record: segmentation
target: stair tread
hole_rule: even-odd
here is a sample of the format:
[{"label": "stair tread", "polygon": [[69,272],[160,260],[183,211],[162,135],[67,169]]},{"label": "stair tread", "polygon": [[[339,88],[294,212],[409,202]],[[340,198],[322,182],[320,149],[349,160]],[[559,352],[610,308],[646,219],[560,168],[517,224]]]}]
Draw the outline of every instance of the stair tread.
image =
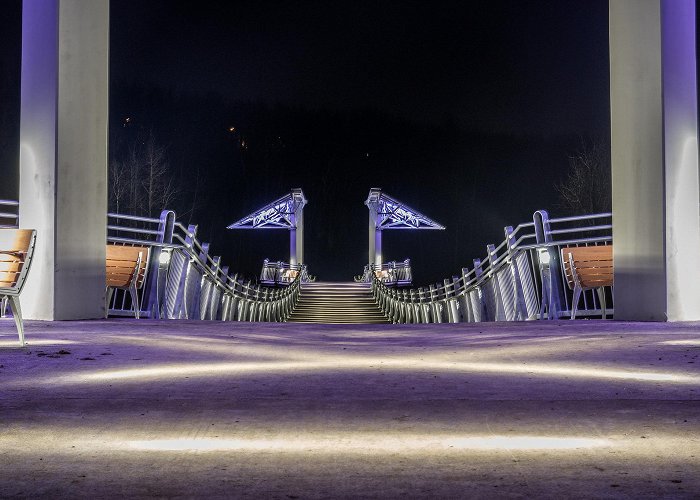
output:
[{"label": "stair tread", "polygon": [[390,323],[386,317],[378,307],[373,298],[370,284],[349,282],[316,282],[302,284],[298,303],[289,318],[289,322],[328,324],[369,324]]}]

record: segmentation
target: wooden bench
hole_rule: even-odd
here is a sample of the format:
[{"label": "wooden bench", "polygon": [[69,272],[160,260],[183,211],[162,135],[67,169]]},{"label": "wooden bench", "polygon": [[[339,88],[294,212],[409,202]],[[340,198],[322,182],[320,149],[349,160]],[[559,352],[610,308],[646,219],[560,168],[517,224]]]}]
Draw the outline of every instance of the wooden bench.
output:
[{"label": "wooden bench", "polygon": [[25,345],[23,324],[19,296],[21,292],[31,265],[36,239],[36,230],[24,229],[0,229],[0,312],[5,312],[8,300],[19,336],[19,341],[21,346]]},{"label": "wooden bench", "polygon": [[132,304],[136,318],[140,318],[140,306],[138,296],[138,290],[142,288],[146,276],[149,254],[149,247],[137,246],[126,246],[111,244],[107,244],[106,251],[106,308],[105,315],[107,315],[112,297],[115,289],[129,290],[131,296]]},{"label": "wooden bench", "polygon": [[613,245],[603,245],[605,246],[567,247],[561,249],[562,261],[568,286],[573,292],[571,319],[575,319],[579,300],[582,291],[595,289],[600,301],[602,312],[602,317],[606,318],[606,304],[604,287],[613,285]]}]

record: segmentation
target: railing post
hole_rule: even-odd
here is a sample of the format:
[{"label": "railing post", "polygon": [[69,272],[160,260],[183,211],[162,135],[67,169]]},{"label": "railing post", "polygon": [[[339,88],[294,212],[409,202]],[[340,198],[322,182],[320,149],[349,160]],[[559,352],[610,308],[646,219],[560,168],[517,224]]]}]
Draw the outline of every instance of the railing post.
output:
[{"label": "railing post", "polygon": [[446,307],[448,307],[448,311],[447,318],[448,322],[454,323],[458,323],[458,312],[457,303],[455,297],[454,286],[452,292],[448,292],[448,288],[455,282],[445,278],[443,282],[445,291],[445,299]]},{"label": "railing post", "polygon": [[[545,252],[538,251],[539,268],[542,287],[542,292],[540,310],[540,318],[543,319],[545,306],[547,309],[547,315],[548,319],[556,319],[560,316],[562,299],[562,291],[558,277],[561,271],[561,266],[558,249],[554,246],[546,246]],[[545,210],[538,210],[533,215],[533,219],[535,230],[537,245],[543,245],[552,242],[548,212]],[[543,253],[547,255],[548,259],[541,259]]]},{"label": "railing post", "polygon": [[[165,316],[162,307],[165,289],[165,285],[170,264],[170,259],[160,258],[167,253],[159,246],[152,247],[148,278],[145,284],[143,296],[144,302],[143,309],[147,311],[150,319],[160,319]],[[160,244],[172,244],[175,220],[175,212],[168,210],[163,210],[160,215],[160,220],[156,242]]]},{"label": "railing post", "polygon": [[464,288],[463,292],[460,297],[460,301],[463,307],[463,312],[462,316],[464,322],[476,322],[475,318],[473,316],[473,308],[471,304],[470,298],[470,294],[467,290],[467,286],[468,280],[469,269],[465,267],[461,269],[461,280],[463,283]]},{"label": "railing post", "polygon": [[514,295],[514,303],[513,320],[526,320],[528,317],[522,283],[518,267],[517,256],[515,245],[514,231],[512,226],[506,226],[504,230],[510,263],[511,269],[511,273]]},{"label": "railing post", "polygon": [[489,267],[491,271],[491,279],[493,284],[492,287],[494,292],[495,306],[495,312],[494,321],[503,321],[507,320],[498,278],[497,274],[495,271],[495,263],[497,256],[494,244],[487,244],[487,256],[489,263]]},{"label": "railing post", "polygon": [[460,289],[459,285],[460,281],[460,277],[456,276],[452,276],[452,281],[453,293],[455,304],[455,315],[454,322],[465,322],[466,320],[467,309],[464,308],[463,295],[460,295]]},{"label": "railing post", "polygon": [[227,290],[228,278],[229,266],[223,266],[220,271],[221,279],[223,283],[223,289],[220,296],[219,300],[217,302],[217,312],[212,319],[214,320],[223,319],[225,313],[224,306],[226,302]]},{"label": "railing post", "polygon": [[[203,269],[201,278],[196,281],[192,299],[193,304],[193,308],[191,312],[191,318],[196,319],[201,319],[201,307],[200,302],[202,285],[206,275],[206,273]],[[207,258],[210,244],[206,242],[201,244],[201,251],[199,254],[199,259],[205,268],[207,264]]]},{"label": "railing post", "polygon": [[[488,318],[485,318],[485,301],[482,289],[482,285],[478,284],[476,287],[478,298],[477,296],[478,316],[478,321],[484,321]],[[476,282],[478,283],[483,275],[483,271],[481,259],[477,258],[473,260]],[[476,310],[474,311],[475,317],[475,321],[477,321],[476,314]]]},{"label": "railing post", "polygon": [[187,279],[189,275],[189,271],[192,264],[192,255],[193,243],[196,236],[197,229],[197,225],[190,225],[187,230],[187,234],[185,238],[185,244],[186,248],[184,254],[184,263],[178,281],[178,287],[172,313],[172,318],[179,319],[187,318],[187,313],[185,310],[185,296]]},{"label": "railing post", "polygon": [[206,294],[200,302],[200,307],[204,307],[203,314],[199,314],[202,319],[211,320],[215,320],[218,311],[219,289],[218,284],[220,269],[221,256],[216,256],[211,260],[213,261],[212,270],[214,277],[212,282],[207,288]]},{"label": "railing post", "polygon": [[231,277],[229,279],[231,286],[232,292],[230,301],[229,310],[228,316],[230,321],[237,321],[238,310],[240,302],[240,298],[237,294],[238,278],[238,274],[236,273]]}]

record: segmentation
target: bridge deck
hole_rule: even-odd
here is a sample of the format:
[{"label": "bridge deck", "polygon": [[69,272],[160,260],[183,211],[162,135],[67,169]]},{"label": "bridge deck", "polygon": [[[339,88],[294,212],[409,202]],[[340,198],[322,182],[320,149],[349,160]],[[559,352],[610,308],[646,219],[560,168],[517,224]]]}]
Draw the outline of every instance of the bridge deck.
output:
[{"label": "bridge deck", "polygon": [[276,498],[353,497],[485,497],[527,495],[534,497],[690,497],[700,491],[700,329],[697,324],[630,324],[601,321],[458,325],[325,325],[115,320],[86,322],[27,323],[28,349],[17,349],[12,321],[0,320],[0,489],[2,496],[57,497],[171,496]]}]

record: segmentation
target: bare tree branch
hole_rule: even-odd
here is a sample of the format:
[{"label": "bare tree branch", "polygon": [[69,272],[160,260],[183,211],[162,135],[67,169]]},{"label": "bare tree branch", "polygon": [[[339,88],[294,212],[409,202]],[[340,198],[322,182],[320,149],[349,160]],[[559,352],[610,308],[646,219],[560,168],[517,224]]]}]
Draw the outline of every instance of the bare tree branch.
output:
[{"label": "bare tree branch", "polygon": [[563,209],[570,213],[583,214],[606,212],[611,210],[612,195],[611,189],[610,152],[609,144],[605,141],[599,140],[586,141],[582,140],[579,149],[569,159],[569,167],[566,179],[562,182],[555,184],[555,188],[559,195],[560,201]]}]

